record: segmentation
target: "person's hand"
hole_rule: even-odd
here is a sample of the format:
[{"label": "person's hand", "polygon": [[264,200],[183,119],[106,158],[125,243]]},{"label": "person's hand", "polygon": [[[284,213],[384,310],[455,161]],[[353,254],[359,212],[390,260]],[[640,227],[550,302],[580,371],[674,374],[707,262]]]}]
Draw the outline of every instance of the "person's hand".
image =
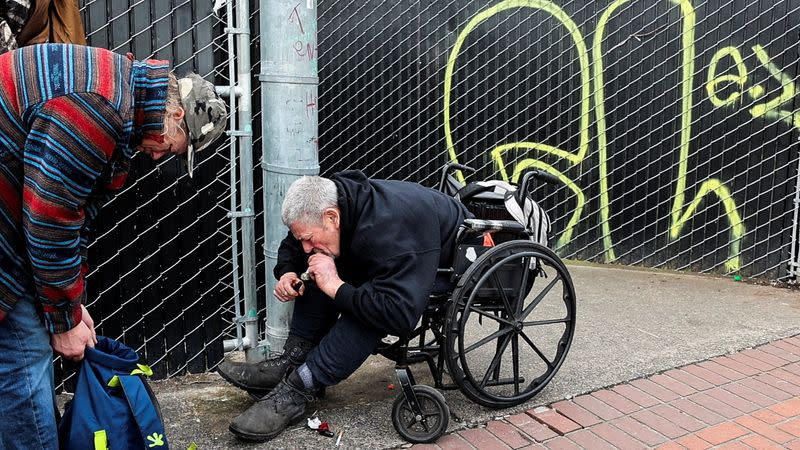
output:
[{"label": "person's hand", "polygon": [[344,283],[339,277],[333,257],[320,253],[312,255],[309,259],[309,267],[308,272],[319,288],[329,297],[334,298],[339,287]]},{"label": "person's hand", "polygon": [[82,322],[88,327],[92,334],[93,344],[97,344],[96,329],[95,331],[94,322],[88,311],[84,304],[81,305],[82,313]]},{"label": "person's hand", "polygon": [[303,295],[305,288],[304,284],[295,272],[289,272],[282,275],[275,286],[274,295],[280,301],[284,302],[292,300],[299,296]]},{"label": "person's hand", "polygon": [[79,361],[83,359],[85,347],[94,347],[94,342],[93,333],[82,320],[79,324],[67,332],[51,335],[51,345],[55,352],[70,360]]}]

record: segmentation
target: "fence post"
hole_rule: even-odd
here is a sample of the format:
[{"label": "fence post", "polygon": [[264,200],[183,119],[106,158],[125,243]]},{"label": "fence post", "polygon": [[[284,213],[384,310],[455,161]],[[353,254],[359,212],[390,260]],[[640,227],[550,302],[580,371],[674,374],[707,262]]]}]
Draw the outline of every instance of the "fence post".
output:
[{"label": "fence post", "polygon": [[267,311],[266,316],[266,340],[260,345],[263,356],[281,352],[288,334],[293,302],[281,303],[272,294],[276,282],[272,273],[276,263],[278,246],[288,231],[281,221],[281,203],[288,186],[301,175],[315,175],[319,173],[317,133],[318,129],[317,104],[318,81],[317,70],[317,33],[316,0],[299,1],[295,0],[260,0],[261,98],[263,115],[262,122],[262,157],[264,213]]}]

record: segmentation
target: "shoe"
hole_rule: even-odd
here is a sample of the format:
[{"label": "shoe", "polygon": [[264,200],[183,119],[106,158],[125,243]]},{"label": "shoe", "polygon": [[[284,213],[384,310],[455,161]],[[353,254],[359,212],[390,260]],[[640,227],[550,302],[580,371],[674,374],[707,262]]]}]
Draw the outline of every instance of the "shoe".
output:
[{"label": "shoe", "polygon": [[302,388],[302,383],[293,368],[286,377],[270,392],[233,420],[229,427],[230,432],[242,439],[250,441],[266,441],[275,437],[288,427],[301,421],[315,401],[314,390]]},{"label": "shoe", "polygon": [[290,367],[295,368],[303,364],[309,352],[313,347],[313,343],[304,339],[290,335],[284,346],[284,352],[276,358],[257,363],[232,362],[224,361],[217,368],[217,372],[227,381],[231,384],[246,391],[257,398],[262,397],[273,389],[284,377]]}]

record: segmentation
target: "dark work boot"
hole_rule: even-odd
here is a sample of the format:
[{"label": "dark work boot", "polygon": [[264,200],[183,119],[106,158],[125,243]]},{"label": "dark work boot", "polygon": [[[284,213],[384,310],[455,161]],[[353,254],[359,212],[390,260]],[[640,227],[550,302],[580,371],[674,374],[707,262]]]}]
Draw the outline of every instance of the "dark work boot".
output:
[{"label": "dark work boot", "polygon": [[235,435],[240,438],[252,441],[265,441],[274,438],[289,426],[297,423],[302,420],[310,406],[315,402],[314,390],[304,388],[301,380],[292,368],[285,378],[270,392],[233,420],[228,429]]},{"label": "dark work boot", "polygon": [[314,347],[311,342],[290,334],[285,344],[283,354],[275,358],[256,363],[232,362],[224,361],[217,368],[217,372],[226,380],[233,385],[247,391],[255,396],[260,397],[272,390],[284,377],[290,367],[296,368],[304,362],[308,353]]}]

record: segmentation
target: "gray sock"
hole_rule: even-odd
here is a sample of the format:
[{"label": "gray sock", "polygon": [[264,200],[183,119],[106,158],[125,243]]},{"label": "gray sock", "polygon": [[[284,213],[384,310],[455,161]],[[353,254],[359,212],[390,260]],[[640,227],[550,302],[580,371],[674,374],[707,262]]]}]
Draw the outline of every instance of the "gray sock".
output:
[{"label": "gray sock", "polygon": [[302,380],[303,384],[306,389],[314,389],[314,381],[313,376],[308,366],[305,363],[296,369],[296,372],[301,380]]}]

